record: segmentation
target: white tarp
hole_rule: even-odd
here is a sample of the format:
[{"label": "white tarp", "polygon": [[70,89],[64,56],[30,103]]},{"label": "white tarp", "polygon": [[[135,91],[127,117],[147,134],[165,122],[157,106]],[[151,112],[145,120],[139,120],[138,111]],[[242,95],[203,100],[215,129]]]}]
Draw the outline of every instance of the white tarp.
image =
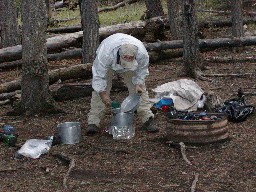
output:
[{"label": "white tarp", "polygon": [[[186,79],[182,79],[175,81],[166,83],[156,87],[157,88],[151,90],[156,93],[155,98],[156,99],[151,99],[152,103],[158,101],[164,97],[168,97],[173,99],[174,106],[176,110],[181,111],[195,111],[197,110],[200,99],[204,93],[200,86],[196,84],[193,80]],[[205,96],[204,99],[205,101]],[[201,106],[202,108],[202,103]]]}]

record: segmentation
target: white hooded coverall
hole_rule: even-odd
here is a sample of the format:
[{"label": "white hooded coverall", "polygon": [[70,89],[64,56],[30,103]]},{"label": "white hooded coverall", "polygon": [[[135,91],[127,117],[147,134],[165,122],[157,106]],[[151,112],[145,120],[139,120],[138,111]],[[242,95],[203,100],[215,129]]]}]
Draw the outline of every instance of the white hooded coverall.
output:
[{"label": "white hooded coverall", "polygon": [[[98,93],[106,90],[109,95],[112,87],[113,72],[115,72],[122,77],[128,89],[130,95],[135,93],[135,84],[141,85],[144,90],[146,90],[145,83],[145,78],[149,73],[148,69],[149,61],[149,57],[148,53],[146,49],[141,41],[129,35],[120,33],[116,33],[103,40],[99,46],[96,52],[96,57],[93,63],[92,71],[93,75],[92,82],[92,86],[94,90],[92,93],[91,104],[91,108],[88,114],[88,124],[94,124],[99,126],[101,119],[104,117],[106,108],[101,99]],[[136,60],[139,66],[135,66],[132,70],[124,69],[121,65],[117,63],[117,54],[119,49],[122,44],[132,44],[138,47],[138,52],[136,56]],[[138,107],[137,112],[138,116],[144,124],[149,118],[155,116],[150,109],[151,107],[149,100],[148,92],[144,91],[141,96],[141,101]]]}]

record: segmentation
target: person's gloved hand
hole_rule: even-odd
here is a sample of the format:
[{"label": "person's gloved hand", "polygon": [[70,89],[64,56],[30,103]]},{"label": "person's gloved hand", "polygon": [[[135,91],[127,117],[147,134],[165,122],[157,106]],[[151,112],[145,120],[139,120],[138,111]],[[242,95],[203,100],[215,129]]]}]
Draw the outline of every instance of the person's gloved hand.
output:
[{"label": "person's gloved hand", "polygon": [[135,90],[138,95],[142,95],[142,94],[145,90],[140,86],[142,85],[135,85]]},{"label": "person's gloved hand", "polygon": [[101,92],[99,94],[101,98],[102,101],[106,106],[107,107],[111,106],[111,100],[107,92],[105,91]]}]

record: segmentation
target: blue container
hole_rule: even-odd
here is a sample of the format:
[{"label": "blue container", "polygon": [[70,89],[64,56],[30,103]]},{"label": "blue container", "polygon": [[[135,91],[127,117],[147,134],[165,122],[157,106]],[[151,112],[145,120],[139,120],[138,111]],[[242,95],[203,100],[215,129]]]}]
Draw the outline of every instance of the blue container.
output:
[{"label": "blue container", "polygon": [[154,107],[161,109],[163,105],[164,106],[173,106],[173,99],[171,98],[162,98],[158,103],[154,104]]},{"label": "blue container", "polygon": [[9,135],[17,133],[16,132],[16,130],[13,126],[6,124],[3,126],[3,131],[4,133]]}]

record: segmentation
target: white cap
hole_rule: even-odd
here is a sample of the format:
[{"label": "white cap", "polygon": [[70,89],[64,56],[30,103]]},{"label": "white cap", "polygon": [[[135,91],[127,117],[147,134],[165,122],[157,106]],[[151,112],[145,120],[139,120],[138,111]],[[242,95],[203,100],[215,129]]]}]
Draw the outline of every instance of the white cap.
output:
[{"label": "white cap", "polygon": [[[131,69],[138,65],[138,64],[135,58],[136,58],[137,52],[138,52],[138,48],[134,45],[130,44],[124,44],[120,46],[119,50],[120,58],[120,62],[121,66],[127,69]],[[121,57],[124,56],[133,56],[134,58],[134,60],[130,61],[126,61]]]}]

